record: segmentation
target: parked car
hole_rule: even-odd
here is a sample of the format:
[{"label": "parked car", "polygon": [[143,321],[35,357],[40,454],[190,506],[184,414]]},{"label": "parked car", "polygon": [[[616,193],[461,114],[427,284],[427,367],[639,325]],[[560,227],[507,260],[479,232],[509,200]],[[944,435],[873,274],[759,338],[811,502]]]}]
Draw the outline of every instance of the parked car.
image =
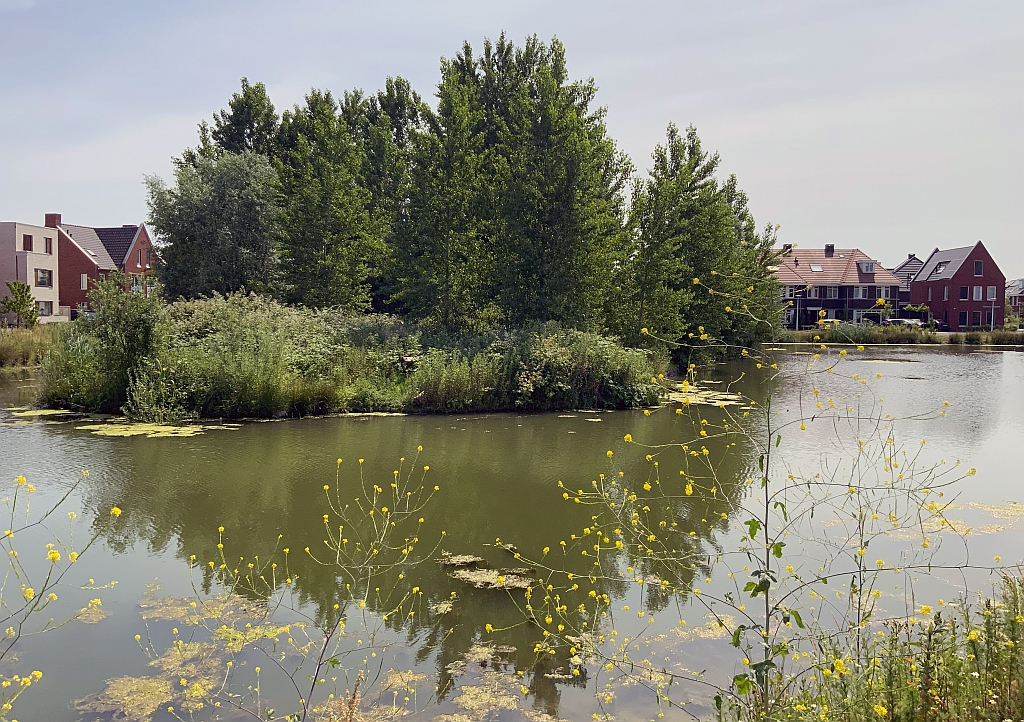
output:
[{"label": "parked car", "polygon": [[951,327],[950,327],[949,323],[940,319],[933,319],[932,323],[936,331],[945,332],[949,332]]},{"label": "parked car", "polygon": [[882,322],[882,326],[905,326],[915,328],[922,328],[925,324],[918,319],[912,319],[890,318],[892,319],[887,319]]}]

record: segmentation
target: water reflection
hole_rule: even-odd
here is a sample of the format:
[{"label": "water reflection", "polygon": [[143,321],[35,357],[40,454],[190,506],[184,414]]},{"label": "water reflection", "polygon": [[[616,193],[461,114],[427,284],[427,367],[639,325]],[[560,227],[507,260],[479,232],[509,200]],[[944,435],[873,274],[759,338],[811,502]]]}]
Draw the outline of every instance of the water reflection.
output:
[{"label": "water reflection", "polygon": [[[493,545],[497,538],[514,542],[525,555],[539,560],[544,547],[555,549],[593,523],[590,507],[565,502],[558,481],[573,489],[586,487],[601,474],[622,473],[637,486],[662,469],[661,490],[675,498],[668,507],[657,509],[672,526],[681,553],[700,559],[718,550],[717,535],[729,528],[725,517],[741,496],[750,455],[744,446],[727,446],[743,437],[705,441],[712,458],[720,460],[718,486],[698,483],[698,493],[683,498],[682,485],[700,471],[689,469],[687,453],[678,447],[659,452],[657,469],[622,440],[626,432],[650,445],[680,442],[697,437],[692,421],[667,409],[647,417],[640,412],[533,416],[487,415],[468,417],[361,417],[250,424],[187,438],[90,438],[89,443],[104,446],[120,471],[84,489],[88,507],[98,510],[96,525],[105,524],[105,510],[116,504],[125,509],[117,529],[107,541],[116,554],[138,549],[199,561],[203,591],[213,590],[213,572],[205,562],[219,560],[220,526],[228,559],[276,556],[283,569],[282,547],[290,547],[289,567],[300,602],[321,620],[340,600],[347,578],[335,567],[315,564],[299,549],[325,550],[323,514],[330,512],[323,487],[328,484],[344,500],[361,496],[360,475],[386,489],[396,469],[429,466],[425,483],[440,487],[414,531],[420,540],[414,556],[439,548],[457,554],[477,554],[495,569],[517,565],[507,552]],[[508,630],[487,638],[523,651],[519,663],[532,663],[531,650],[542,634],[536,624],[523,624],[522,613],[503,591],[474,588],[453,579],[434,560],[417,558],[398,581],[397,572],[379,581],[381,595],[370,595],[368,606],[382,614],[415,585],[421,589],[423,610],[458,595],[453,610],[440,619],[423,613],[404,632],[418,662],[434,656],[442,691],[449,684],[448,668],[484,636],[485,624]],[[634,564],[643,574],[669,580],[674,588],[688,589],[704,564],[666,566],[610,549],[602,561],[606,569]],[[562,654],[545,659],[539,674],[533,675],[533,692],[550,711],[558,708],[556,682],[542,673],[567,668]],[[593,558],[567,556],[559,565],[580,577],[591,574]],[[601,576],[597,592],[619,599],[628,592],[628,584]],[[671,596],[657,589],[645,595],[644,604],[653,612],[666,607]],[[83,433],[55,427],[51,433],[82,438]],[[723,410],[710,407],[705,412],[716,423]],[[568,680],[585,686],[585,677]],[[614,449],[614,464],[605,456]]]}]

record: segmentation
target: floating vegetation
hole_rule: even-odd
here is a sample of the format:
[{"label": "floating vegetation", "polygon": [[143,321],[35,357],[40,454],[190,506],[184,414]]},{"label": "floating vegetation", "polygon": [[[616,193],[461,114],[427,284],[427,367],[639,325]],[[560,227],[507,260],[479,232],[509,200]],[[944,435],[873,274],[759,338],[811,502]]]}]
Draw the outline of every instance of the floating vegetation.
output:
[{"label": "floating vegetation", "polygon": [[471,555],[453,555],[447,551],[442,551],[438,563],[443,566],[459,567],[469,566],[484,563],[486,562],[482,557]]},{"label": "floating vegetation", "polygon": [[105,690],[97,696],[77,703],[76,708],[79,712],[107,714],[131,722],[146,722],[165,704],[173,699],[173,683],[168,679],[153,677],[122,677],[107,681]]},{"label": "floating vegetation", "polygon": [[584,421],[591,422],[602,422],[603,420],[599,418],[588,418]]},{"label": "floating vegetation", "polygon": [[243,648],[250,644],[265,640],[272,640],[277,641],[280,636],[290,634],[290,625],[248,625],[243,629],[236,629],[224,625],[214,630],[214,638],[223,641],[228,651],[234,653],[241,652]]},{"label": "floating vegetation", "polygon": [[708,614],[705,618],[707,623],[691,628],[675,628],[674,633],[683,641],[692,641],[696,639],[720,639],[730,636],[730,630],[735,628],[737,623],[733,616],[726,614],[720,615]]},{"label": "floating vegetation", "polygon": [[102,607],[98,598],[90,601],[87,607],[83,608],[75,615],[75,619],[86,624],[96,624],[110,615]]},{"label": "floating vegetation", "polygon": [[222,595],[199,601],[183,597],[157,596],[162,586],[154,581],[146,585],[145,593],[139,604],[143,611],[142,619],[149,620],[178,621],[194,625],[204,620],[216,619],[223,623],[240,619],[253,619],[267,617],[267,607],[265,602],[250,600],[235,594]]},{"label": "floating vegetation", "polygon": [[91,424],[79,425],[76,429],[91,431],[94,435],[110,437],[125,437],[142,436],[146,438],[186,437],[191,437],[204,433],[210,429],[223,427],[196,425],[176,426],[172,425],[145,423],[133,423],[117,421],[100,424]]},{"label": "floating vegetation", "polygon": [[532,578],[524,575],[530,570],[522,569],[510,569],[466,568],[455,568],[448,573],[450,577],[464,582],[477,588],[486,589],[525,589],[530,587],[533,582]]},{"label": "floating vegetation", "polygon": [[11,415],[17,418],[63,417],[71,416],[72,417],[80,417],[82,414],[68,410],[60,409],[37,409],[21,410],[7,409],[13,413]]},{"label": "floating vegetation", "polygon": [[685,380],[681,383],[669,389],[666,397],[669,402],[674,402],[686,405],[692,404],[722,406],[737,406],[748,403],[742,395],[723,391],[718,391],[702,388]]}]

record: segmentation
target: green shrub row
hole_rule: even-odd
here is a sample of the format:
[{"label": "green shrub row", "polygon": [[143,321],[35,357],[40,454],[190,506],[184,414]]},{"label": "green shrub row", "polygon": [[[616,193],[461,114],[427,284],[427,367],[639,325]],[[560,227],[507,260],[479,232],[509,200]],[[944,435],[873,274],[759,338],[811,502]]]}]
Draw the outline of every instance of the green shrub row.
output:
[{"label": "green shrub row", "polygon": [[44,405],[126,415],[139,421],[164,422],[192,418],[278,417],[353,411],[452,412],[474,410],[538,410],[580,408],[623,408],[656,403],[659,389],[650,381],[665,364],[649,352],[625,348],[611,339],[550,324],[533,329],[455,337],[427,334],[393,317],[378,315],[353,316],[339,311],[296,309],[259,296],[238,294],[169,304],[124,293],[118,286],[101,284],[95,294],[96,319],[80,319],[61,328],[45,361],[41,400]]}]

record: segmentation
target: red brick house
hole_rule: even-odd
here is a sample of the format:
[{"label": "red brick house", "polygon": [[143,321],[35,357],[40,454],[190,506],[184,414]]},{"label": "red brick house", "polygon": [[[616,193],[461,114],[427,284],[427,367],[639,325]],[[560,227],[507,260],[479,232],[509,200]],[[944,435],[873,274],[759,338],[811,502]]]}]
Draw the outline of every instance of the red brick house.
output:
[{"label": "red brick house", "polygon": [[973,246],[944,250],[936,249],[929,255],[911,283],[911,303],[928,305],[932,318],[948,323],[951,331],[960,331],[968,328],[999,327],[1003,325],[1005,298],[1005,277],[980,240]]},{"label": "red brick house", "polygon": [[149,279],[152,275],[153,255],[151,239],[144,224],[115,227],[88,227],[62,223],[61,214],[47,213],[45,225],[57,230],[60,265],[60,304],[75,309],[88,306],[87,295],[91,285],[113,271],[120,271],[128,275],[130,288],[137,293],[148,293]]},{"label": "red brick house", "polygon": [[870,322],[880,323],[887,311],[878,305],[878,300],[882,298],[890,309],[895,309],[898,303],[901,280],[878,262],[857,249],[837,249],[830,243],[822,249],[797,249],[786,243],[775,275],[782,285],[783,301],[786,306],[786,324],[791,328],[806,328],[814,326],[820,318],[838,319],[854,323]]}]

